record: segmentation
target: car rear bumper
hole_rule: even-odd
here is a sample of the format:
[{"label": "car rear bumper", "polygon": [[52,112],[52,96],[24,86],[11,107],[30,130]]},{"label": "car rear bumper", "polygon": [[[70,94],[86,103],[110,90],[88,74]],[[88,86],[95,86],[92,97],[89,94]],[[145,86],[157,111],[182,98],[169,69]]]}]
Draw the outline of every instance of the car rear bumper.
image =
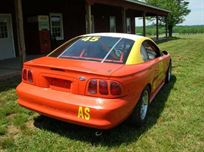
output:
[{"label": "car rear bumper", "polygon": [[18,103],[22,106],[50,117],[64,121],[76,124],[90,127],[100,129],[109,129],[114,127],[123,121],[128,117],[132,110],[135,104],[135,100],[134,100],[129,96],[117,99],[105,99],[93,97],[79,95],[71,94],[72,93],[58,91],[47,88],[43,88],[24,83],[22,82],[17,88],[18,99]]}]

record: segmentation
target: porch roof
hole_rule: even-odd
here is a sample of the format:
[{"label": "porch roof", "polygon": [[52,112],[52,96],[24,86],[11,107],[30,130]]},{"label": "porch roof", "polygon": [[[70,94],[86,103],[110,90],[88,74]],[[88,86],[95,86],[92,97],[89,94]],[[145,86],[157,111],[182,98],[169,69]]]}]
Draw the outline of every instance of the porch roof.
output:
[{"label": "porch roof", "polygon": [[124,0],[128,2],[129,2],[140,5],[144,6],[155,9],[161,11],[168,13],[170,13],[170,11],[169,10],[157,7],[156,7],[152,5],[147,4],[147,3],[136,0]]},{"label": "porch roof", "polygon": [[111,6],[122,7],[128,10],[132,10],[138,12],[140,15],[138,16],[141,16],[142,13],[146,13],[147,16],[166,16],[171,12],[168,10],[164,9],[150,5],[146,3],[135,0],[110,0],[112,1],[108,0],[86,0],[88,3],[93,4],[98,4],[96,3],[101,4],[109,5]]}]

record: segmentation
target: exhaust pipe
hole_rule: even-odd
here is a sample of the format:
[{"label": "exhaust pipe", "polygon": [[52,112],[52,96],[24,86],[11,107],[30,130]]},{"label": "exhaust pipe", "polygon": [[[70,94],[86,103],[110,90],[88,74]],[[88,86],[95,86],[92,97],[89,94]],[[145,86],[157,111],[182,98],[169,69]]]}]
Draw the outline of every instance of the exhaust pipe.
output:
[{"label": "exhaust pipe", "polygon": [[102,136],[103,133],[104,132],[99,130],[95,132],[95,136],[98,137]]}]

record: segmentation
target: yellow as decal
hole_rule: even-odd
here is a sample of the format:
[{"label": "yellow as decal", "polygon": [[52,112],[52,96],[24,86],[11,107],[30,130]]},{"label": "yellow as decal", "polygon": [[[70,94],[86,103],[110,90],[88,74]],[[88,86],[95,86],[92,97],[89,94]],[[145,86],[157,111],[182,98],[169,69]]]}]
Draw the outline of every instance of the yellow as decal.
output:
[{"label": "yellow as decal", "polygon": [[86,108],[80,106],[78,110],[78,118],[88,120],[90,120],[91,116],[90,115],[90,108],[86,107]]}]

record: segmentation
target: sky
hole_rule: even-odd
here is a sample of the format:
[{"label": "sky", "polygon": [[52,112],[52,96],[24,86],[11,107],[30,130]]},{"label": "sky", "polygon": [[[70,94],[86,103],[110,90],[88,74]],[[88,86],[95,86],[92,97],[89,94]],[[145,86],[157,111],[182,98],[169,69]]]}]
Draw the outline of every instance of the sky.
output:
[{"label": "sky", "polygon": [[[185,0],[189,2],[189,8],[191,11],[189,15],[185,17],[185,21],[182,23],[178,25],[204,25],[204,0]],[[136,19],[137,25],[138,26],[142,26],[142,20],[140,20]],[[151,24],[152,23],[147,21],[147,25]]]},{"label": "sky", "polygon": [[191,3],[189,3],[189,8],[191,11],[191,13],[189,15],[185,17],[185,21],[180,25],[204,25],[204,0],[187,0]]}]

